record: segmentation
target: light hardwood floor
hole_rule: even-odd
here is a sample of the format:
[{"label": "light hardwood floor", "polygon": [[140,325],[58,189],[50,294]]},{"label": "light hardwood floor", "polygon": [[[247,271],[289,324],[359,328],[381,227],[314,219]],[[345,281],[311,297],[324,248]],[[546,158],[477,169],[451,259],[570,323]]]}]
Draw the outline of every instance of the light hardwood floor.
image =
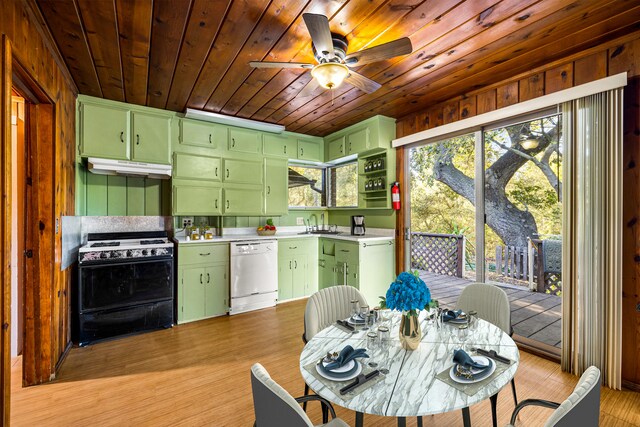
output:
[{"label": "light hardwood floor", "polygon": [[[249,369],[254,362],[261,362],[274,378],[294,396],[302,395],[303,385],[298,366],[299,356],[303,346],[301,339],[305,301],[296,301],[273,308],[235,316],[217,318],[179,326],[170,329],[71,350],[56,380],[49,384],[26,388],[21,387],[20,359],[15,359],[12,371],[12,426],[251,426],[254,421]],[[578,378],[561,372],[558,364],[523,352],[516,380],[520,399],[535,397],[560,401],[572,391]],[[640,392],[602,390],[601,426],[640,426]],[[425,417],[425,426],[462,426],[460,411]],[[499,425],[507,425],[513,406],[512,394],[508,388],[500,393],[498,405]],[[534,426],[542,425],[550,409],[524,409],[518,425]],[[489,401],[471,407],[473,426],[491,426]],[[365,426],[396,426],[395,419],[365,415]],[[336,406],[337,414],[350,424],[354,425],[354,413]],[[320,410],[313,406],[308,410],[314,422],[320,422]],[[407,424],[416,425],[414,418]]]}]

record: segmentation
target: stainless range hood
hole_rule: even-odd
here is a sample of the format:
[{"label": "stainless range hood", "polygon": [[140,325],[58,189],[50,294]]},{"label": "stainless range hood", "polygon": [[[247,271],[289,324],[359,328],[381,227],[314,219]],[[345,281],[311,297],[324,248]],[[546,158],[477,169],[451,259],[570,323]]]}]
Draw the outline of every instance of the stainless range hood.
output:
[{"label": "stainless range hood", "polygon": [[90,157],[88,160],[88,169],[91,173],[106,175],[117,175],[124,176],[145,177],[159,179],[171,179],[172,169],[171,165],[158,164],[129,161],[95,158]]}]

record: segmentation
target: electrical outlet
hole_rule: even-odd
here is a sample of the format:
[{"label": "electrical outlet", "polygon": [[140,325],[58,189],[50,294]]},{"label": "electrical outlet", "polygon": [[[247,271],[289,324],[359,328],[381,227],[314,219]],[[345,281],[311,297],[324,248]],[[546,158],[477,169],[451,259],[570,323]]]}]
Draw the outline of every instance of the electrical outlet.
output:
[{"label": "electrical outlet", "polygon": [[182,228],[191,227],[193,224],[194,218],[192,217],[182,217]]},{"label": "electrical outlet", "polygon": [[302,217],[297,217],[296,220],[296,224],[299,225],[304,225],[304,218]]}]

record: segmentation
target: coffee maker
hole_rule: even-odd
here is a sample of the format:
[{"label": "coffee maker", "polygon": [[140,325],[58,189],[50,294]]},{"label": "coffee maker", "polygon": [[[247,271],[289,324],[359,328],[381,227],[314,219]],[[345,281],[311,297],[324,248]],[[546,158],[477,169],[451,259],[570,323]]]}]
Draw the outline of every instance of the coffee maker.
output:
[{"label": "coffee maker", "polygon": [[365,231],[366,231],[364,218],[366,218],[362,215],[354,215],[356,216],[351,216],[351,235],[362,236],[360,235],[365,235]]}]

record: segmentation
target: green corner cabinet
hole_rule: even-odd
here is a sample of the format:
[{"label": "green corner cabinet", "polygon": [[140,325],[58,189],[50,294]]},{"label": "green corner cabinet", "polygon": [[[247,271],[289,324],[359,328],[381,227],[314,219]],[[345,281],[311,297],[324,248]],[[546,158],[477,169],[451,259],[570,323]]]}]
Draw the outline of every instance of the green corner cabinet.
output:
[{"label": "green corner cabinet", "polygon": [[177,307],[179,324],[227,314],[229,305],[229,243],[208,244],[202,243],[179,244],[177,266],[178,300]]},{"label": "green corner cabinet", "polygon": [[175,113],[156,109],[135,106],[114,101],[110,101],[79,95],[77,102],[78,132],[78,143],[80,155],[84,157],[94,157],[162,164],[171,164],[171,153],[172,123]]},{"label": "green corner cabinet", "polygon": [[324,138],[325,144],[325,161],[333,161],[348,156],[356,154],[360,155],[372,152],[386,150],[390,149],[390,142],[395,139],[396,133],[395,119],[379,115],[370,118],[346,128],[329,135]]},{"label": "green corner cabinet", "polygon": [[371,242],[351,242],[327,238],[320,238],[318,244],[319,289],[337,285],[348,285],[358,288],[364,295],[370,306],[378,305],[380,296],[384,296],[389,286],[395,278],[395,255],[394,240],[391,238],[387,240],[378,240]]},{"label": "green corner cabinet", "polygon": [[293,238],[289,239],[278,239],[278,301],[283,301],[305,297],[310,295],[318,290],[318,266],[317,262],[318,254],[318,244],[315,238]]}]

